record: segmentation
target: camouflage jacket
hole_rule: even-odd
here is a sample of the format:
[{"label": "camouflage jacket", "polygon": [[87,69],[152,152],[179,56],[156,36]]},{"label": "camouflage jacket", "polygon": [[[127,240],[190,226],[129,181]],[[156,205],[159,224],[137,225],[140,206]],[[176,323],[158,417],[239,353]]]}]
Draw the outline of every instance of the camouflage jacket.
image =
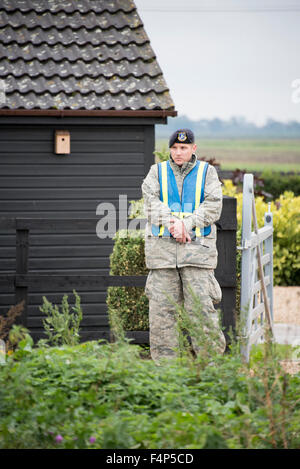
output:
[{"label": "camouflage jacket", "polygon": [[[158,178],[158,165],[154,163],[151,167],[148,174],[144,180],[142,185],[142,189],[144,201],[144,209],[147,220],[145,231],[145,251],[146,265],[148,269],[167,268],[173,268],[187,266],[194,266],[202,268],[215,269],[217,265],[217,257],[216,240],[217,232],[215,223],[220,217],[222,209],[222,194],[221,183],[219,180],[216,169],[210,164],[207,171],[204,192],[204,200],[194,212],[183,220],[186,228],[189,233],[196,226],[201,228],[211,225],[211,233],[199,240],[195,240],[190,243],[180,243],[171,237],[155,237],[152,233],[151,224],[159,225],[163,225],[169,228],[170,224],[171,211],[169,207],[160,201],[160,186]],[[174,173],[178,188],[179,195],[181,196],[183,181],[185,177],[192,169],[195,165],[198,157],[193,153],[191,160],[180,167],[169,157],[170,163]]]}]

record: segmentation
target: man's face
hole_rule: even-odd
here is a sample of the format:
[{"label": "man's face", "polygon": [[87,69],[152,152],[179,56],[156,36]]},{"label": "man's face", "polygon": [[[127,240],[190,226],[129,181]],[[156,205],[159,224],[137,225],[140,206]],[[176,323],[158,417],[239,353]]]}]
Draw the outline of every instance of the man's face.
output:
[{"label": "man's face", "polygon": [[170,149],[171,156],[175,163],[179,166],[181,166],[186,162],[190,161],[191,158],[193,153],[195,152],[197,147],[196,144],[192,144],[174,143],[172,147]]}]

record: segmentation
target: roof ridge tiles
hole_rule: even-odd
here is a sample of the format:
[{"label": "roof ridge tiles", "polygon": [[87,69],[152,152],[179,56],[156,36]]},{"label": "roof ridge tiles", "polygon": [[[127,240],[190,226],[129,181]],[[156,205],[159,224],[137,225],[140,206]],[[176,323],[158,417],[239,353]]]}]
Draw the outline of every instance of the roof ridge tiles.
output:
[{"label": "roof ridge tiles", "polygon": [[103,9],[104,10],[99,10],[92,8],[89,10],[80,10],[80,9],[69,11],[61,9],[59,10],[53,11],[49,9],[50,8],[43,10],[39,11],[35,10],[37,9],[31,8],[27,10],[21,10],[20,8],[16,7],[15,8],[10,10],[9,10],[2,6],[4,5],[0,5],[0,11],[4,11],[8,14],[12,14],[18,11],[22,13],[32,13],[30,12],[39,13],[46,13],[48,12],[54,15],[58,14],[62,12],[68,15],[71,15],[77,12],[81,14],[86,14],[91,13],[100,14],[105,13],[116,14],[120,12],[127,13],[131,13],[135,11],[136,11],[136,7],[135,7],[130,10],[125,10],[125,9],[121,7],[115,10],[111,11],[107,8]]},{"label": "roof ridge tiles", "polygon": [[[19,11],[24,12],[36,11],[40,13],[48,11],[52,13],[62,12],[71,13],[77,11],[84,13],[92,11],[96,13],[106,11],[110,13],[114,13],[118,11],[123,11],[126,13],[136,10],[135,4],[129,0],[123,0],[111,2],[107,0],[100,1],[102,0],[93,1],[89,0],[79,1],[65,0],[64,2],[58,1],[55,5],[55,1],[50,2],[45,0],[16,1],[12,2],[9,0],[2,0],[2,4],[0,9],[9,12]],[[108,8],[113,4],[117,5],[117,7]]]}]

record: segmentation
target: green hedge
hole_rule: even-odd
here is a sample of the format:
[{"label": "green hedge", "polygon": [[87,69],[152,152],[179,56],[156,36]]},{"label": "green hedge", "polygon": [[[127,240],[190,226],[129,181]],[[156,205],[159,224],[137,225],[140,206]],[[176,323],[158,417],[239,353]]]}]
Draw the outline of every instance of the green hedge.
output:
[{"label": "green hedge", "polygon": [[263,179],[264,186],[263,188],[265,192],[269,193],[273,196],[273,200],[279,198],[285,191],[289,191],[293,192],[295,196],[300,196],[300,174],[283,174],[276,172],[268,171],[264,171],[260,176],[261,179]]},{"label": "green hedge", "polygon": [[[149,330],[148,310],[149,306],[148,299],[144,293],[144,288],[140,287],[109,287],[107,291],[107,296],[108,314],[110,315],[112,310],[117,310],[125,330],[140,331]],[[114,238],[115,243],[112,254],[110,256],[110,275],[148,275],[148,270],[145,265],[144,244],[144,230],[122,230],[117,232]]]}]

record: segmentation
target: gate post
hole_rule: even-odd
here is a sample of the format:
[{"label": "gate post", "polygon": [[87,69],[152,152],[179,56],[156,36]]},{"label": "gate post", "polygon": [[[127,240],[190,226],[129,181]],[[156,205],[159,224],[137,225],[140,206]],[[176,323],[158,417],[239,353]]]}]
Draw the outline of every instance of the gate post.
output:
[{"label": "gate post", "polygon": [[[248,313],[251,299],[251,268],[252,264],[251,259],[251,249],[252,215],[253,182],[253,174],[245,174],[243,184],[243,196],[242,219],[242,224],[241,245],[243,252],[241,264],[241,293],[240,306],[242,335],[244,340],[246,339],[251,326],[251,318]],[[247,361],[249,352],[249,346],[242,344],[241,352]]]},{"label": "gate post", "polygon": [[[242,252],[241,273],[241,303],[240,307],[241,325],[241,353],[246,362],[249,362],[251,346],[259,340],[263,339],[265,331],[265,318],[268,322],[268,328],[270,329],[272,337],[274,337],[273,324],[273,217],[269,206],[269,210],[265,215],[265,226],[262,228],[258,228],[254,194],[253,178],[252,174],[244,174],[243,197],[242,227],[241,248]],[[254,232],[252,232],[252,221],[253,219]]]}]

